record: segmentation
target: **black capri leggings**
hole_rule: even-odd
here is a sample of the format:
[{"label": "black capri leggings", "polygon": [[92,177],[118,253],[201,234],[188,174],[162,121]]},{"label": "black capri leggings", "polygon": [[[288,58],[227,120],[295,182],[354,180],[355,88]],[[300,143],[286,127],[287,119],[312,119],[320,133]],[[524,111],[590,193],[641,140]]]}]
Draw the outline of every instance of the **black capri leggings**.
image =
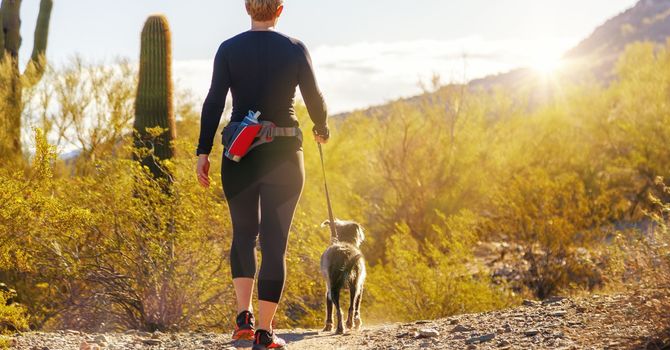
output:
[{"label": "black capri leggings", "polygon": [[233,239],[230,254],[232,278],[254,278],[256,271],[256,242],[259,237],[262,258],[258,279],[258,300],[279,303],[284,286],[286,270],[285,259],[289,231],[297,203],[301,195],[305,179],[303,153],[300,141],[295,137],[287,138],[277,137],[273,142],[261,145],[250,151],[238,164],[224,157],[222,165],[222,182],[225,195],[228,202],[233,228]]}]

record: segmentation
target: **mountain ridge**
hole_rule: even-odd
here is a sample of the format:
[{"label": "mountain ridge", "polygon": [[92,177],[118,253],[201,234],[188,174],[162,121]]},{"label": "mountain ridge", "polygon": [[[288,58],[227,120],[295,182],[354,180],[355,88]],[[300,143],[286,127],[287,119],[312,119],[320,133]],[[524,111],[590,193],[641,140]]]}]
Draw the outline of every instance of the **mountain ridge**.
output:
[{"label": "mountain ridge", "polygon": [[[614,70],[617,60],[629,44],[641,41],[650,41],[660,44],[665,43],[670,34],[670,0],[640,0],[633,6],[608,19],[594,29],[592,33],[563,54],[562,58],[564,67],[561,71],[561,76],[569,81],[576,81],[585,77],[594,78],[598,81],[607,83],[615,78]],[[520,67],[506,72],[486,76],[469,81],[467,85],[473,89],[491,90],[496,87],[500,87],[516,90],[535,85],[544,78],[542,74],[528,67]],[[377,114],[386,110],[393,102],[402,101],[411,103],[420,101],[426,98],[430,98],[430,92],[396,100],[387,103],[353,111],[338,114],[332,117],[344,117],[356,112],[361,111],[366,114]],[[547,94],[547,91],[528,88],[536,94]],[[543,99],[547,96],[531,96],[532,99]]]}]

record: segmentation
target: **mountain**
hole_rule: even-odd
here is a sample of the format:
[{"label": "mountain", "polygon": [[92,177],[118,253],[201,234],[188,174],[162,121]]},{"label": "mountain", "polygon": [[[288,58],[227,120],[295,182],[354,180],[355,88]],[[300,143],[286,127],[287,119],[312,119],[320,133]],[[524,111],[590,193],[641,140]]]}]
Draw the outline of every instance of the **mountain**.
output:
[{"label": "mountain", "polygon": [[[561,70],[561,77],[571,81],[576,81],[583,78],[594,78],[599,81],[606,83],[614,78],[614,70],[617,60],[624,51],[626,46],[637,41],[651,41],[661,44],[666,42],[670,36],[670,0],[640,0],[636,5],[608,20],[603,24],[595,29],[593,33],[563,55],[564,66]],[[551,95],[550,87],[546,87],[545,77],[531,68],[521,67],[508,72],[472,80],[469,84],[470,88],[490,89],[498,86],[510,89],[524,89],[531,92],[531,101],[537,102],[544,100]],[[374,114],[382,113],[389,105],[370,107],[365,113]],[[418,101],[431,97],[427,94],[411,97],[403,100],[409,102]],[[338,116],[349,115],[345,113]]]},{"label": "mountain", "polygon": [[[614,70],[617,60],[624,51],[627,45],[639,41],[650,41],[664,44],[670,35],[670,0],[641,0],[635,6],[608,20],[603,24],[595,29],[592,34],[562,56],[566,66],[564,74],[571,79],[587,76],[591,76],[605,83],[614,77]],[[487,87],[498,85],[510,87],[516,87],[538,78],[537,73],[528,68],[521,68],[508,72],[471,81],[472,86]]]}]

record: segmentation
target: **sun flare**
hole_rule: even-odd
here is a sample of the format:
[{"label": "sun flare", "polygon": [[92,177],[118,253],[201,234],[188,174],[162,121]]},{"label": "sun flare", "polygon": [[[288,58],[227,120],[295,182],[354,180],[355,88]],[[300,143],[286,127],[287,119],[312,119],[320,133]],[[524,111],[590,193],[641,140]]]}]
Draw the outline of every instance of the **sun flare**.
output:
[{"label": "sun flare", "polygon": [[530,62],[531,67],[536,71],[544,75],[551,75],[561,69],[563,62],[560,56],[554,56],[547,55],[543,56],[539,56],[534,59]]}]

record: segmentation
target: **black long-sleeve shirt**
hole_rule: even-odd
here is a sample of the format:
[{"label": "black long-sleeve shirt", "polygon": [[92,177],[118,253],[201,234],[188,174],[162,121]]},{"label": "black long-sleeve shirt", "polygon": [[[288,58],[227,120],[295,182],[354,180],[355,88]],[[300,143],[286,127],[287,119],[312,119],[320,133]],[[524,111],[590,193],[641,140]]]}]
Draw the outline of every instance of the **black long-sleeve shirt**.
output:
[{"label": "black long-sleeve shirt", "polygon": [[210,154],[214,138],[223,112],[229,88],[233,98],[233,108],[231,121],[242,121],[249,111],[261,111],[260,120],[270,121],[281,127],[299,126],[293,106],[296,86],[299,86],[310,117],[317,127],[325,127],[327,123],[327,108],[316,81],[309,53],[304,44],[298,40],[274,31],[246,31],[221,43],[215,58],[212,83],[202,109],[200,134],[197,154]]}]

